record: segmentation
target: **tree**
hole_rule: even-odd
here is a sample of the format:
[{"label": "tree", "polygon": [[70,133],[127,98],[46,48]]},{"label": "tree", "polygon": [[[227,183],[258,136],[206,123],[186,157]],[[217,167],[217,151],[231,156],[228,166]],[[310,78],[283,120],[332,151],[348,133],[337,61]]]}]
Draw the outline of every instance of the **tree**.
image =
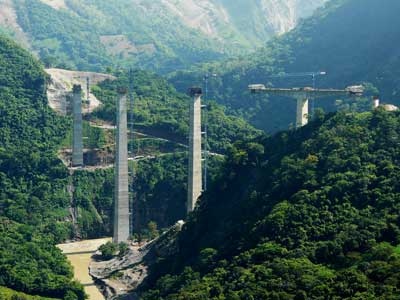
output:
[{"label": "tree", "polygon": [[118,251],[118,245],[112,242],[107,242],[106,244],[102,245],[99,248],[100,253],[101,251],[101,255],[102,259],[107,260],[109,260],[116,256],[116,255]]}]

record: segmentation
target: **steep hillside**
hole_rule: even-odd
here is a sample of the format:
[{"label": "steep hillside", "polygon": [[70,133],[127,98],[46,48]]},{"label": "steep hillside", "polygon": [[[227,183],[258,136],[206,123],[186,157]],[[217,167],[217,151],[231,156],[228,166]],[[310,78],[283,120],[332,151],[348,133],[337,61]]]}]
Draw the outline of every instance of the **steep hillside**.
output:
[{"label": "steep hillside", "polygon": [[99,100],[89,91],[89,96],[86,88],[88,80],[90,85],[95,85],[106,80],[112,80],[115,78],[108,74],[97,73],[93,72],[86,72],[72,71],[60,69],[46,69],[46,73],[50,76],[47,89],[47,95],[50,107],[62,115],[66,115],[69,107],[69,96],[72,89],[73,85],[78,84],[83,88],[83,99],[90,99],[90,103],[83,108],[85,113],[91,112],[98,108],[101,104]]},{"label": "steep hillside", "polygon": [[317,120],[300,130],[283,132],[273,137],[248,143],[237,143],[231,150],[220,178],[209,192],[201,200],[199,207],[189,219],[178,238],[179,252],[170,257],[161,257],[152,274],[154,279],[165,273],[171,274],[161,277],[155,286],[149,282],[151,289],[142,298],[147,300],[166,299],[379,299],[398,299],[400,284],[398,268],[400,264],[400,224],[399,147],[400,129],[399,114],[379,110],[372,113],[357,114],[341,113],[325,116],[319,115]]},{"label": "steep hillside", "polygon": [[300,18],[304,18],[310,16],[316,9],[326,2],[326,0],[313,0],[309,1],[297,0],[284,1],[264,0],[246,0],[230,1],[222,0],[200,1],[177,1],[165,0],[160,2],[162,3],[180,18],[187,25],[201,31],[209,36],[215,37],[225,42],[228,47],[235,41],[249,48],[255,48],[262,45],[273,36],[287,32],[295,27]]},{"label": "steep hillside", "polygon": [[[285,128],[294,121],[295,101],[290,99],[264,96],[251,97],[247,91],[247,85],[253,83],[263,83],[278,86],[312,86],[311,77],[295,78],[270,78],[271,75],[296,72],[326,71],[328,75],[317,79],[317,86],[326,87],[343,88],[351,84],[369,82],[378,88],[384,102],[400,104],[398,96],[400,85],[398,73],[400,61],[398,48],[400,20],[396,17],[400,7],[400,2],[395,0],[385,0],[380,2],[373,0],[332,0],[325,8],[318,11],[316,15],[304,21],[293,31],[268,43],[267,47],[248,57],[244,57],[221,64],[204,66],[204,69],[193,74],[178,74],[173,81],[178,86],[192,82],[207,70],[218,73],[220,77],[211,82],[211,89],[218,100],[245,116],[260,128],[270,131]],[[330,110],[335,109],[333,99],[315,104]]]},{"label": "steep hillside", "polygon": [[[28,294],[61,299],[84,299],[83,287],[72,280],[72,270],[65,258],[55,246],[57,242],[70,238],[72,230],[68,218],[69,197],[67,192],[68,172],[56,156],[56,149],[64,135],[67,123],[55,115],[48,106],[45,94],[45,74],[41,65],[30,55],[8,39],[0,36],[0,192],[0,285]],[[24,297],[18,294],[13,297]]]},{"label": "steep hillside", "polygon": [[195,63],[206,62],[223,58],[233,54],[245,53],[262,45],[273,36],[287,31],[293,28],[301,17],[308,16],[327,0],[293,0],[289,1],[255,0],[227,1],[215,0],[193,1],[182,1],[159,0],[155,1],[129,0],[108,1],[104,0],[91,1],[62,0],[1,0],[0,7],[4,13],[0,15],[0,25],[8,31],[15,32],[15,38],[28,40],[32,48],[48,65],[85,70],[105,70],[106,66],[121,65],[132,65],[161,72],[169,72],[187,67]]}]

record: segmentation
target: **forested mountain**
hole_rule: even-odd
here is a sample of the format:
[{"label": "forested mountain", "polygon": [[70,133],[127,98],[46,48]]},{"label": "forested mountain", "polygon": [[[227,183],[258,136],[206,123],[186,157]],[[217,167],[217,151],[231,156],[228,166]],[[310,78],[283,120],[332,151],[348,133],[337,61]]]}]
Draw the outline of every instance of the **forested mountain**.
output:
[{"label": "forested mountain", "polygon": [[[85,300],[84,288],[72,279],[72,269],[55,244],[77,237],[88,239],[111,234],[113,209],[114,171],[108,158],[113,156],[116,89],[134,84],[134,141],[130,141],[132,161],[134,227],[146,231],[150,220],[153,230],[171,225],[186,215],[188,104],[187,87],[204,85],[204,77],[208,72],[210,83],[207,109],[210,157],[209,185],[174,241],[163,241],[172,246],[168,251],[153,251],[147,279],[138,289],[142,300],[256,300],[355,299],[399,300],[400,289],[400,112],[388,112],[381,108],[363,113],[349,111],[325,114],[319,109],[306,127],[266,136],[246,122],[271,132],[284,128],[294,120],[295,100],[251,94],[246,90],[249,83],[263,83],[272,86],[310,86],[311,78],[281,78],[275,75],[296,72],[325,71],[329,74],[317,79],[317,86],[341,88],[351,84],[365,84],[369,95],[380,93],[382,101],[398,104],[400,55],[398,50],[400,1],[396,0],[332,0],[289,33],[269,39],[294,27],[302,16],[309,16],[325,0],[206,0],[202,1],[144,0],[0,0],[0,22],[2,29],[36,53],[44,65],[10,39],[0,36],[0,300],[34,299]],[[60,117],[48,107],[46,92],[47,77],[42,65],[74,69],[103,70],[117,77],[92,87],[91,91],[104,104],[84,118],[85,150],[108,152],[104,165],[80,170],[68,169],[57,156],[71,149],[71,117]],[[368,107],[369,98],[356,99],[329,99],[316,103],[327,110],[343,107],[361,111]],[[144,68],[163,74],[197,65],[189,70],[170,73],[168,81]],[[267,42],[266,46],[249,55],[250,51]],[[125,70],[134,65],[131,79]],[[118,271],[112,277],[123,277]]]},{"label": "forested mountain", "polygon": [[[70,120],[56,115],[48,106],[46,95],[46,74],[39,62],[8,39],[1,37],[0,42],[0,147],[0,251],[0,286],[29,294],[62,299],[83,299],[84,295],[80,285],[72,281],[72,270],[59,250],[55,248],[55,244],[75,237],[76,230],[73,226],[69,210],[75,207],[78,213],[77,224],[81,237],[94,238],[110,234],[114,184],[113,169],[77,172],[72,176],[56,155],[59,148],[63,143],[71,126]],[[135,167],[135,176],[139,227],[146,228],[148,221],[156,221],[160,227],[168,226],[185,216],[187,150],[183,145],[179,151],[172,147],[171,154],[138,163]],[[189,97],[178,93],[160,77],[141,71],[134,73],[135,83],[135,99],[140,108],[135,113],[138,130],[151,131],[185,143]],[[226,116],[220,105],[210,104],[209,117],[216,124],[222,124],[222,128],[210,126],[210,145],[214,151],[224,152],[233,141],[258,136],[259,132],[239,118]],[[117,86],[127,85],[126,73],[120,72],[117,80],[93,88],[105,105],[93,115],[99,119],[113,122]],[[12,291],[0,288],[0,295],[9,298],[13,295]],[[68,191],[71,184],[75,186],[72,196]],[[142,139],[141,148],[149,147]],[[211,177],[215,173],[212,168],[215,164],[211,163]],[[99,139],[95,145],[102,144]],[[210,161],[218,162],[217,158]],[[152,155],[157,156],[156,150]]]},{"label": "forested mountain", "polygon": [[104,0],[50,0],[1,0],[0,26],[23,42],[34,51],[48,64],[52,66],[85,70],[105,70],[107,66],[122,65],[132,65],[161,72],[169,72],[179,69],[186,68],[195,63],[204,62],[225,58],[230,55],[244,53],[263,45],[269,39],[275,35],[292,29],[300,18],[308,16],[327,0],[295,0],[287,1],[277,0],[228,1],[218,0],[194,1],[182,1],[159,0],[155,1],[129,0],[108,1]]},{"label": "forested mountain", "polygon": [[400,284],[400,218],[399,153],[400,125],[399,114],[378,110],[372,113],[339,113],[326,116],[319,115],[315,121],[300,130],[283,132],[272,137],[251,142],[239,142],[231,150],[220,178],[202,198],[198,208],[189,219],[178,237],[179,252],[170,257],[162,257],[151,273],[153,280],[161,277],[142,298],[147,300],[170,299],[338,299],[398,299]]},{"label": "forested mountain", "polygon": [[[45,94],[45,74],[42,67],[37,60],[10,40],[0,37],[0,236],[0,285],[28,294],[61,299],[84,299],[83,287],[72,280],[72,268],[54,244],[70,237],[72,232],[68,218],[69,196],[66,189],[68,181],[68,172],[56,155],[56,150],[65,133],[67,123],[55,115],[48,106]],[[0,295],[5,299],[11,299],[13,293],[0,287]],[[14,296],[24,298],[20,293]]]},{"label": "forested mountain", "polygon": [[[292,31],[269,42],[267,46],[254,54],[220,64],[203,66],[202,70],[177,74],[172,80],[179,89],[208,71],[220,76],[211,82],[211,89],[216,99],[240,114],[245,116],[256,126],[270,131],[285,128],[294,121],[296,103],[292,99],[251,95],[247,92],[247,84],[260,83],[286,87],[312,86],[311,76],[300,78],[271,78],[271,76],[286,73],[325,71],[329,74],[317,79],[317,87],[343,88],[349,85],[367,82],[375,86],[386,103],[400,104],[398,96],[400,87],[399,74],[400,57],[398,41],[400,40],[400,22],[396,15],[400,8],[400,2],[396,0],[332,0],[312,17],[304,21]],[[319,101],[316,105],[329,110],[335,109],[334,99]]]}]

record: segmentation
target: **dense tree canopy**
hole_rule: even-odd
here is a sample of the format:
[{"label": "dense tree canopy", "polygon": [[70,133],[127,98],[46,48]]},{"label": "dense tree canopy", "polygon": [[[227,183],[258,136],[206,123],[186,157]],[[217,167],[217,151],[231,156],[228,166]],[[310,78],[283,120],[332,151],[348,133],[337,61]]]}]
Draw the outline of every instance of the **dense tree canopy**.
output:
[{"label": "dense tree canopy", "polygon": [[218,59],[229,53],[241,51],[237,48],[224,49],[222,41],[206,35],[187,26],[169,12],[158,13],[159,8],[157,4],[149,3],[142,4],[126,0],[114,1],[102,0],[88,1],[64,0],[69,9],[57,10],[39,0],[14,0],[19,24],[29,37],[32,42],[32,48],[37,51],[46,64],[58,67],[99,71],[115,65],[132,65],[165,73],[174,70],[196,63]]},{"label": "dense tree canopy", "polygon": [[64,256],[54,247],[55,243],[71,237],[71,230],[66,208],[69,204],[69,197],[66,190],[68,172],[56,156],[57,145],[63,138],[66,126],[66,122],[54,114],[48,106],[45,94],[45,74],[40,64],[30,55],[8,39],[0,37],[0,216],[0,285],[30,294],[67,299],[84,299],[83,288],[72,280],[72,271]]},{"label": "dense tree canopy", "polygon": [[160,278],[155,286],[143,299],[346,299],[398,299],[400,279],[397,269],[400,265],[400,214],[399,157],[400,125],[398,113],[389,113],[379,109],[373,113],[356,114],[339,113],[335,115],[321,116],[314,122],[300,130],[281,133],[273,137],[253,142],[239,143],[232,147],[220,179],[202,199],[200,205],[179,236],[180,252],[172,257],[162,259],[153,271],[153,278],[159,278],[160,274],[171,273]]}]

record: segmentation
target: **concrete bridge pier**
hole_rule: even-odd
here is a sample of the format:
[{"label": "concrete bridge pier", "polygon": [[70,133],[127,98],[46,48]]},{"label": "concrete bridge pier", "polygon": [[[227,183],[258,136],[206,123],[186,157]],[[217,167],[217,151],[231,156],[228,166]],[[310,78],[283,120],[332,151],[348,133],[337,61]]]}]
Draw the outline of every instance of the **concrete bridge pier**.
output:
[{"label": "concrete bridge pier", "polygon": [[190,121],[189,144],[189,157],[188,180],[188,188],[187,211],[188,214],[194,210],[197,201],[201,195],[202,191],[202,145],[201,112],[201,103],[202,89],[194,87],[194,88],[189,89],[189,94],[192,98],[190,105]]},{"label": "concrete bridge pier", "polygon": [[83,167],[83,130],[82,107],[82,90],[80,85],[74,85],[73,88],[73,140],[72,163],[72,167]]},{"label": "concrete bridge pier", "polygon": [[129,204],[128,161],[128,151],[127,128],[127,89],[119,89],[119,96],[117,104],[117,122],[116,145],[115,176],[114,214],[114,225],[113,242],[118,243],[127,241],[130,236],[130,213]]}]

